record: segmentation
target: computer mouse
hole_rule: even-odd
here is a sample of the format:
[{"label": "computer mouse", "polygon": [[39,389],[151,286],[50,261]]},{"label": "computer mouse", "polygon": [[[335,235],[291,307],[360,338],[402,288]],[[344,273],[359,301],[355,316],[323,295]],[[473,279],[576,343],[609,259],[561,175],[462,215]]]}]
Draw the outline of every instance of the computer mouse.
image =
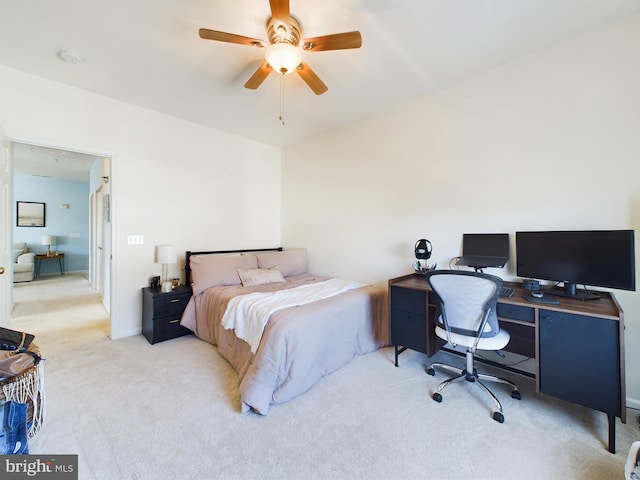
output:
[{"label": "computer mouse", "polygon": [[530,295],[536,298],[542,298],[544,296],[542,291],[532,291]]}]

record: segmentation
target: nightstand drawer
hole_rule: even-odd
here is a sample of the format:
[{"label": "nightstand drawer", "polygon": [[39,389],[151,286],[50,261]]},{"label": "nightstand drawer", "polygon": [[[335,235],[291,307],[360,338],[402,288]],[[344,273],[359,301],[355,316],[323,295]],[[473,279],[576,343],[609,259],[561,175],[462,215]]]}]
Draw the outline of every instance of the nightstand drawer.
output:
[{"label": "nightstand drawer", "polygon": [[154,318],[170,316],[176,316],[180,317],[184,311],[190,298],[190,297],[183,294],[175,294],[172,292],[154,296],[153,301]]},{"label": "nightstand drawer", "polygon": [[153,344],[192,333],[190,330],[180,325],[180,317],[173,318],[165,317],[167,318],[155,319],[153,322],[153,328],[152,332],[146,332],[146,335],[149,341]]}]

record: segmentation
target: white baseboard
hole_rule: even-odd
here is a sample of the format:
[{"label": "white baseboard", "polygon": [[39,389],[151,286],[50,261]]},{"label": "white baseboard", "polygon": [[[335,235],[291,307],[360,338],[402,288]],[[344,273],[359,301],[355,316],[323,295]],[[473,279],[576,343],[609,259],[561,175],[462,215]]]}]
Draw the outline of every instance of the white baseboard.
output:
[{"label": "white baseboard", "polygon": [[115,340],[132,336],[139,335],[143,332],[141,327],[135,329],[115,332],[112,332],[110,338],[113,340]]},{"label": "white baseboard", "polygon": [[626,400],[626,404],[628,408],[631,408],[640,410],[640,400],[627,397]]}]

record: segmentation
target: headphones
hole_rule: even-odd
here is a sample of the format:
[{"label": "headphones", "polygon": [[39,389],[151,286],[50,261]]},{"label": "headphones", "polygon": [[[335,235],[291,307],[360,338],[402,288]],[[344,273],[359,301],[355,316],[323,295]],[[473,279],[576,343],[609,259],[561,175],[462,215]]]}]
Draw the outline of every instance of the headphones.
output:
[{"label": "headphones", "polygon": [[416,243],[414,248],[415,256],[418,260],[426,260],[430,258],[432,253],[432,245],[430,241],[426,239],[419,239]]}]

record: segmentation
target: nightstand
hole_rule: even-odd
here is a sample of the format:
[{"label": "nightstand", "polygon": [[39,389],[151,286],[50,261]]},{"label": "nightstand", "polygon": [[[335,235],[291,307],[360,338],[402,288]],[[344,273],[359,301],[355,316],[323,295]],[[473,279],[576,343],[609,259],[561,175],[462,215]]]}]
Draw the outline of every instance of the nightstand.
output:
[{"label": "nightstand", "polygon": [[190,330],[180,325],[180,320],[183,313],[192,294],[191,288],[186,286],[180,286],[177,289],[167,293],[162,293],[160,289],[147,287],[142,289],[143,303],[143,312],[142,333],[152,345],[153,344],[192,333]]}]

